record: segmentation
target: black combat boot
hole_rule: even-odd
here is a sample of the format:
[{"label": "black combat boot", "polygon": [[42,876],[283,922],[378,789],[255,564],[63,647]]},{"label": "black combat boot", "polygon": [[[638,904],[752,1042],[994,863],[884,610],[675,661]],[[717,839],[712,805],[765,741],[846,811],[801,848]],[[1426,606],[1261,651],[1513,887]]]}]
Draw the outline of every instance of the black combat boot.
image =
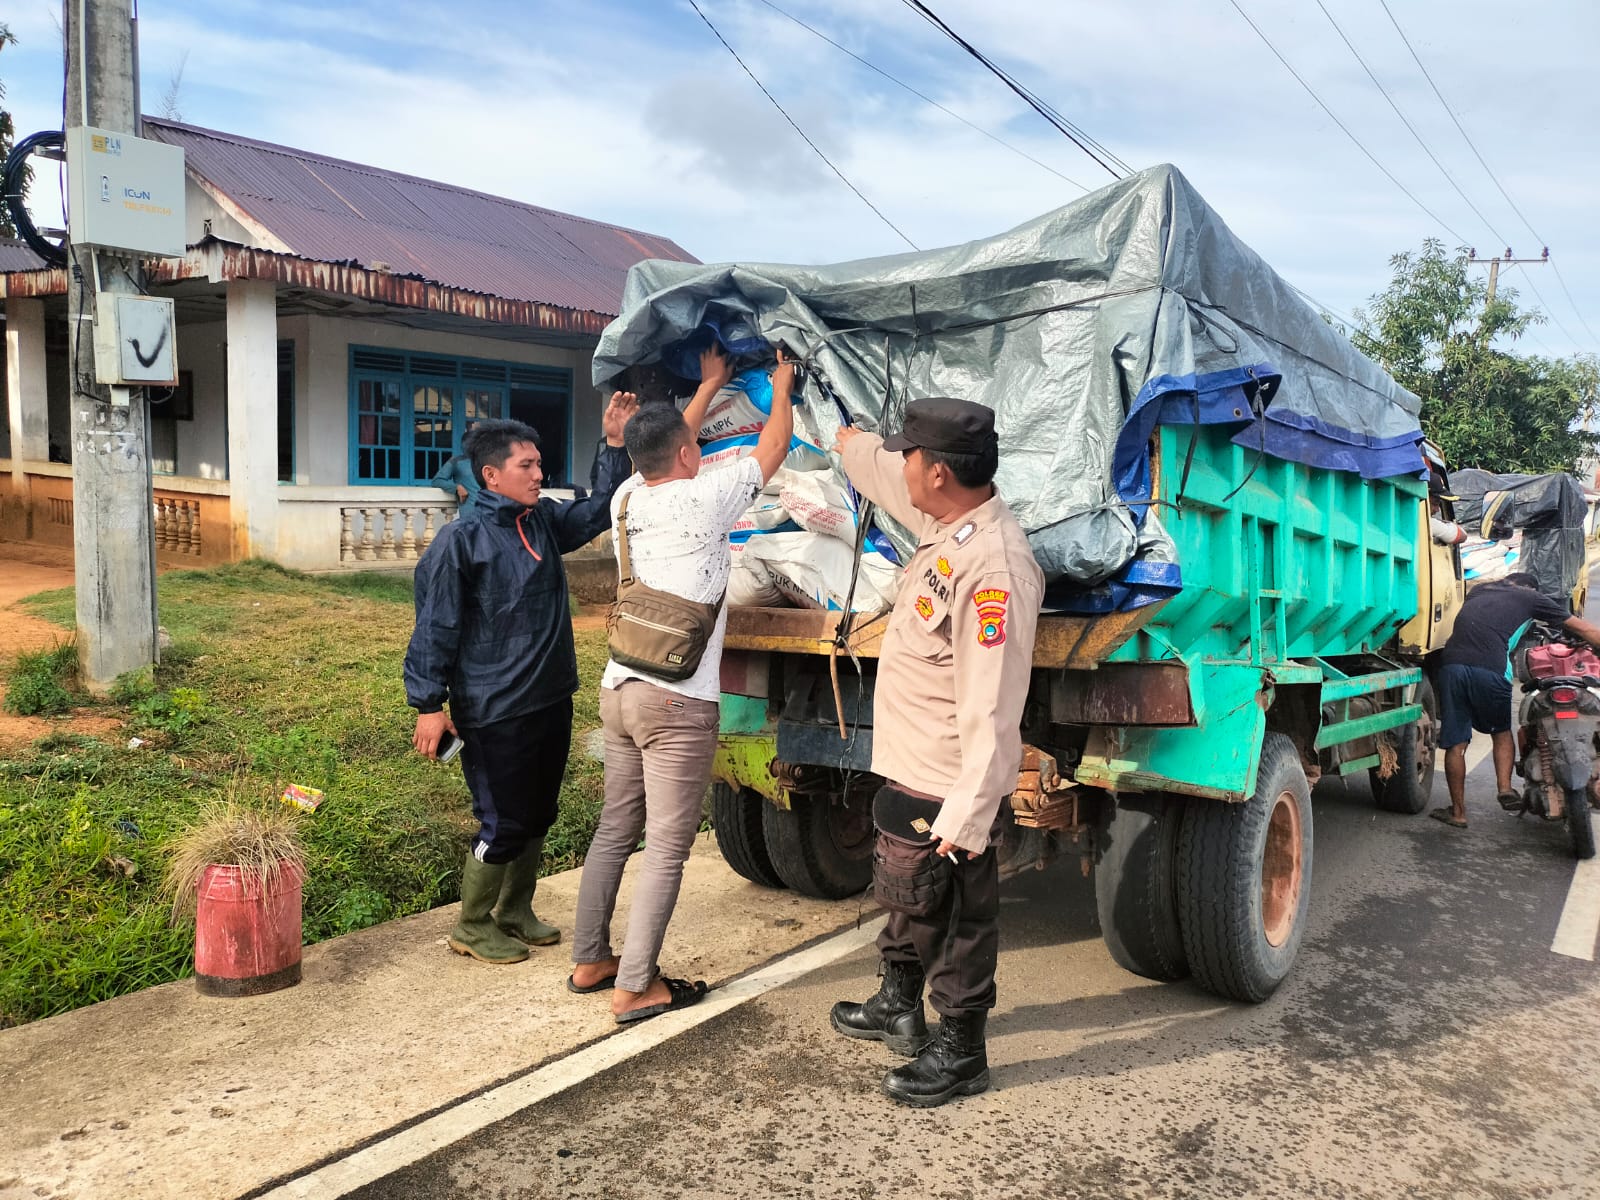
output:
[{"label": "black combat boot", "polygon": [[881,987],[876,994],[861,1003],[837,1002],[831,1012],[831,1023],[836,1030],[847,1037],[881,1041],[893,1052],[905,1057],[914,1057],[930,1042],[930,1036],[924,1015],[922,997],[925,975],[920,965],[884,961]]},{"label": "black combat boot", "polygon": [[881,1083],[883,1092],[897,1102],[917,1107],[936,1107],[957,1096],[978,1094],[988,1089],[990,1082],[985,1043],[986,1012],[981,1011],[956,1017],[944,1016],[930,1044],[913,1062],[888,1072]]}]

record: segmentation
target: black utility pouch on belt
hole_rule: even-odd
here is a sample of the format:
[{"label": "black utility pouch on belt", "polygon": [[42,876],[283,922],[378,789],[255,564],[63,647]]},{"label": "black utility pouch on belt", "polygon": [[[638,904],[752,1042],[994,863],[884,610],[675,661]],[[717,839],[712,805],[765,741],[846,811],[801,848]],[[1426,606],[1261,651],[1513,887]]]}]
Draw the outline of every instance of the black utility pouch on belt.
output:
[{"label": "black utility pouch on belt", "polygon": [[873,857],[873,883],[875,899],[889,910],[917,917],[927,917],[938,911],[950,889],[953,867],[949,860],[935,853],[937,842],[931,835],[931,828],[941,809],[937,803],[911,796],[889,785],[878,790],[873,803],[874,823],[878,830]]},{"label": "black utility pouch on belt", "polygon": [[725,596],[713,604],[697,602],[643,584],[633,576],[625,522],[630,493],[621,501],[616,524],[616,542],[620,571],[617,599],[608,618],[608,637],[610,657],[619,664],[667,681],[680,682],[695,674],[715,628]]}]

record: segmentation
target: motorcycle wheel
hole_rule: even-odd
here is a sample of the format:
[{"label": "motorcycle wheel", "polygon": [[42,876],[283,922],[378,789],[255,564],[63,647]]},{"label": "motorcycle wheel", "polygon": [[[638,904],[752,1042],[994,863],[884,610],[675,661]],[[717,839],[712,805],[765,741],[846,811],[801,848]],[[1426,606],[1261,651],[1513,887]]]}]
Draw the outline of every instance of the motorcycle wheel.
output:
[{"label": "motorcycle wheel", "polygon": [[1566,821],[1572,838],[1575,856],[1579,859],[1590,859],[1596,855],[1596,845],[1587,787],[1566,790]]}]

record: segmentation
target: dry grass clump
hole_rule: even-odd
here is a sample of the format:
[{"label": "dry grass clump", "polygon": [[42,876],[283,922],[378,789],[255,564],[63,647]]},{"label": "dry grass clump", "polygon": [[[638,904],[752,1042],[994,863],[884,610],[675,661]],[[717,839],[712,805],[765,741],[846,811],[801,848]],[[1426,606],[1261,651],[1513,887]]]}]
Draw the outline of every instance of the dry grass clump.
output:
[{"label": "dry grass clump", "polygon": [[231,799],[209,804],[200,811],[195,822],[168,842],[169,860],[165,876],[164,893],[170,901],[175,919],[185,919],[193,916],[197,890],[205,869],[213,864],[239,867],[249,887],[270,888],[285,869],[305,870],[305,855],[300,841],[295,814],[286,808],[256,807]]}]

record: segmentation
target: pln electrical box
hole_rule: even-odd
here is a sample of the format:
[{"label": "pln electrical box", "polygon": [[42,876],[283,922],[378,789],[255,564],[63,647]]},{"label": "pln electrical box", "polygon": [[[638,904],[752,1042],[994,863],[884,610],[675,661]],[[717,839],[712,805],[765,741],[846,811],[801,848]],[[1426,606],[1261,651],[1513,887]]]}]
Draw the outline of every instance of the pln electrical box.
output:
[{"label": "pln electrical box", "polygon": [[137,256],[180,257],[186,252],[184,155],[181,148],[119,132],[84,126],[66,130],[66,151],[69,185],[69,236],[72,244],[101,247]]}]

